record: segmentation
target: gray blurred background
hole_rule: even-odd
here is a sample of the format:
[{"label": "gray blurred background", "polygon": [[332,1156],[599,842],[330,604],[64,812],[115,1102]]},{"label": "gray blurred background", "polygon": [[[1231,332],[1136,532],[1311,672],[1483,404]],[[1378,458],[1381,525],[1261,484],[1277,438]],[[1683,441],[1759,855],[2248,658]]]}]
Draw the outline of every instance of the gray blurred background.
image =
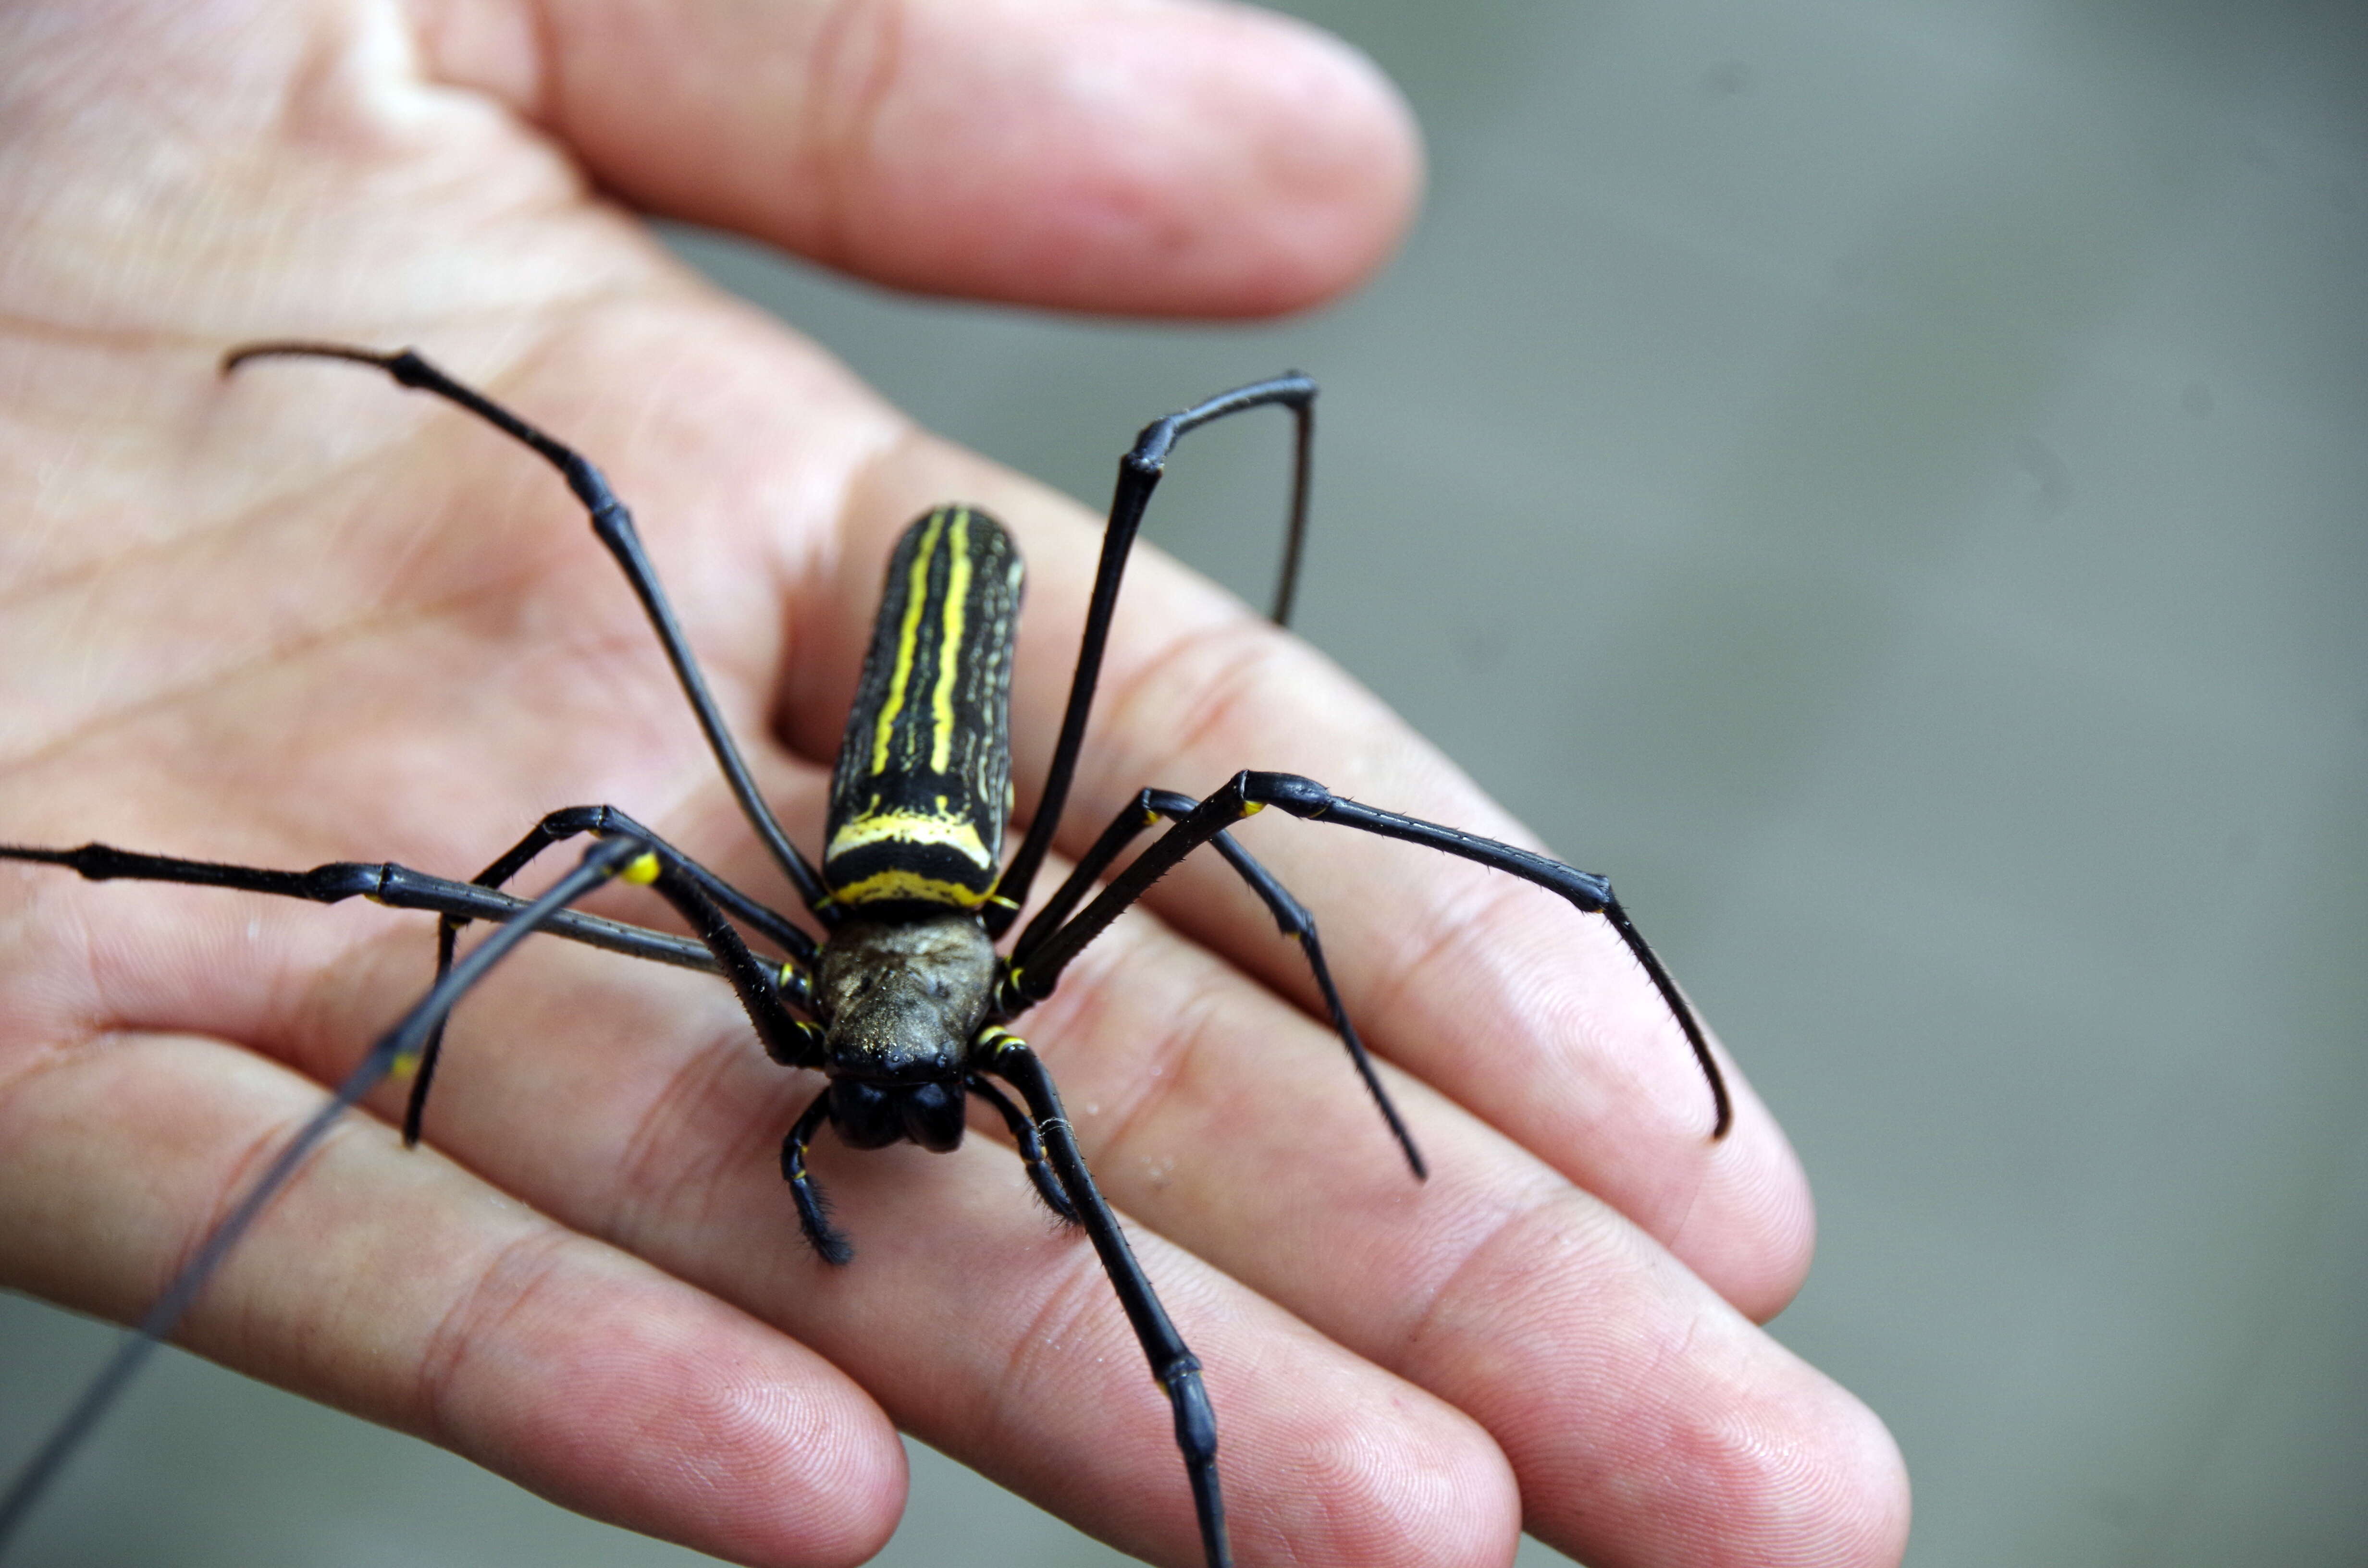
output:
[{"label": "gray blurred background", "polygon": [[[1118,327],[886,298],[719,240],[682,234],[685,254],[819,338],[929,425],[1101,505],[1114,458],[1144,417],[1290,363],[1325,381],[1317,513],[1302,626],[1573,858],[1611,873],[1795,1139],[1821,1200],[1817,1269],[1775,1332],[1868,1400],[1899,1436],[1917,1483],[1914,1565],[2368,1564],[2368,12],[2360,6],[2120,0],[1709,0],[1656,5],[1331,2],[1292,6],[1369,49],[1413,97],[1433,150],[1429,213],[1391,274],[1343,309],[1281,328]],[[458,1460],[176,1357],[138,1391],[35,1532],[28,1563],[659,1564],[705,1560],[564,1516]],[[1275,431],[1247,421],[1196,437],[1152,524],[1157,542],[1255,598],[1265,595],[1282,471]],[[884,1563],[1096,1565],[1114,1556],[936,1457],[918,1451],[916,1505]],[[0,1302],[8,1447],[96,1364],[107,1333],[12,1298]]]}]

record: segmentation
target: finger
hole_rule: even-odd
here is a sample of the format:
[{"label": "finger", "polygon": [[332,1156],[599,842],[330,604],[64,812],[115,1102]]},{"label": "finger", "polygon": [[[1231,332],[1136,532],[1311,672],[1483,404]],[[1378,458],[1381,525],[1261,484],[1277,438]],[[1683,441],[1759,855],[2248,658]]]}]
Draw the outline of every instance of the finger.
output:
[{"label": "finger", "polygon": [[[880,1409],[830,1363],[738,1310],[523,1208],[432,1153],[405,1154],[386,1126],[358,1117],[331,1135],[206,1288],[177,1336],[210,1357],[457,1450],[568,1507],[745,1562],[855,1563],[875,1552],[893,1530],[905,1492],[903,1451]],[[11,1194],[0,1243],[14,1285],[116,1317],[137,1317],[297,1125],[322,1103],[322,1087],[242,1051],[194,1037],[118,1033],[23,1053],[0,1101],[0,1178]]]},{"label": "finger", "polygon": [[[1770,1316],[1799,1288],[1814,1236],[1807,1187],[1782,1135],[1730,1065],[1738,1119],[1726,1141],[1710,1142],[1711,1096],[1674,1020],[1616,935],[1549,894],[1436,853],[1270,814],[1241,829],[1245,841],[1314,912],[1353,1019],[1371,1045],[1467,1107],[1633,1219],[1749,1314]],[[1127,578],[1061,844],[1074,854],[1144,784],[1203,793],[1245,767],[1304,772],[1352,798],[1522,844],[1527,834],[1338,669],[1156,551],[1140,550]],[[835,746],[890,537],[925,501],[962,497],[994,509],[1018,534],[1030,567],[1014,694],[1015,778],[1024,811],[1042,777],[1061,713],[1101,531],[1068,504],[950,449],[919,443],[896,466],[877,465],[850,511],[854,535],[830,577],[804,585],[812,655],[784,675],[791,736],[813,756]],[[1320,1013],[1304,963],[1220,865],[1187,865],[1154,889],[1150,903],[1183,929]]]},{"label": "finger", "polygon": [[536,7],[507,0],[439,0],[422,7],[433,70],[500,93],[564,138],[603,183],[650,209],[757,235],[837,267],[904,288],[1094,310],[1148,313],[1261,314],[1303,306],[1344,290],[1380,264],[1407,222],[1419,176],[1417,137],[1403,102],[1367,60],[1327,36],[1282,17],[1193,0],[1114,6],[1106,0],[871,0],[868,3],[585,0]]},{"label": "finger", "polygon": [[1067,1078],[1074,1119],[1110,1189],[1167,1235],[1214,1260],[1345,1345],[1439,1394],[1482,1423],[1515,1466],[1529,1532],[1602,1568],[1666,1563],[1892,1568],[1904,1546],[1905,1475],[1888,1433],[1862,1405],[1746,1320],[1633,1224],[1472,1117],[1399,1075],[1397,1094],[1435,1174],[1412,1181],[1327,1030],[1136,916],[1109,932],[1026,1024]]}]

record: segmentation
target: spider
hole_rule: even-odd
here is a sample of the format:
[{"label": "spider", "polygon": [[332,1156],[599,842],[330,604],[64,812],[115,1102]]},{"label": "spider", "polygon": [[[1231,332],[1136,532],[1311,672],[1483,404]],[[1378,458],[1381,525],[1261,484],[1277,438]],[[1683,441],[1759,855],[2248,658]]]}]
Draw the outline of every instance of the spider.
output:
[{"label": "spider", "polygon": [[[1037,812],[1008,862],[1000,852],[1012,800],[1008,682],[1025,568],[1008,534],[983,509],[944,505],[916,519],[896,543],[834,772],[820,863],[797,849],[757,792],[624,507],[589,460],[416,355],[318,343],[269,341],[233,350],[224,373],[263,358],[320,358],[358,362],[468,410],[558,468],[642,604],[740,809],[824,933],[820,940],[607,803],[555,810],[467,883],[387,863],[334,862],[300,872],[183,859],[90,844],[73,849],[0,846],[0,858],[63,866],[86,877],[204,884],[333,903],[358,895],[439,915],[438,982],[290,1141],[201,1247],[0,1503],[0,1547],[147,1350],[169,1333],[223,1257],[336,1118],[392,1072],[412,1073],[403,1136],[417,1142],[450,1007],[521,939],[537,929],[650,960],[708,971],[729,982],[773,1061],[822,1072],[825,1084],[786,1133],[780,1159],[803,1235],[825,1267],[845,1267],[853,1256],[808,1167],[809,1148],[825,1127],[859,1150],[908,1141],[941,1153],[961,1143],[971,1096],[1002,1118],[1043,1204],[1090,1239],[1171,1410],[1208,1568],[1230,1565],[1214,1422],[1198,1361],[1176,1330],[1088,1171],[1051,1075],[1009,1024],[1053,992],[1068,962],[1193,849],[1212,845],[1302,949],[1334,1028],[1416,1180],[1428,1170],[1340,1000],[1310,914],[1226,829],[1265,808],[1427,846],[1520,877],[1610,922],[1679,1025],[1712,1090],[1716,1139],[1731,1123],[1730,1096],[1695,1017],[1603,878],[1511,846],[1342,798],[1304,776],[1245,769],[1203,799],[1149,787],[1136,793],[1006,949],[1064,813],[1123,574],[1147,505],[1177,441],[1199,426],[1256,407],[1281,406],[1294,416],[1294,462],[1282,572],[1272,619],[1288,622],[1304,538],[1315,383],[1295,371],[1232,390],[1149,424],[1121,460],[1070,694]],[[611,877],[652,888],[687,920],[689,937],[587,915],[568,906]],[[559,884],[530,903],[500,891],[547,847],[588,834],[596,845]],[[498,928],[455,965],[458,933],[474,920]],[[1102,884],[1140,835],[1166,829]]]}]

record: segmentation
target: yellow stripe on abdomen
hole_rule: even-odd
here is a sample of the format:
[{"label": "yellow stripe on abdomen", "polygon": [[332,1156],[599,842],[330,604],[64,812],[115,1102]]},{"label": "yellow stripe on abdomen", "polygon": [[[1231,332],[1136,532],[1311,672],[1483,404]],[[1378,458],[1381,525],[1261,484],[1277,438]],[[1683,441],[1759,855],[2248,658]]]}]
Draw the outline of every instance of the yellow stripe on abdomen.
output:
[{"label": "yellow stripe on abdomen", "polygon": [[876,775],[886,771],[896,722],[905,706],[927,599],[927,587],[931,562],[944,528],[942,515],[935,515],[920,542],[908,576],[907,594],[890,688],[876,722],[871,770]]},{"label": "yellow stripe on abdomen", "polygon": [[951,766],[955,723],[954,701],[972,574],[968,546],[969,512],[965,508],[953,513],[949,557],[949,578],[939,655],[939,668],[932,698],[933,737],[930,766],[933,772],[945,773]]},{"label": "yellow stripe on abdomen", "polygon": [[884,842],[951,847],[983,868],[993,869],[996,859],[971,822],[951,813],[938,814],[902,810],[882,810],[857,816],[841,825],[826,846],[825,858],[833,859],[860,848]]}]

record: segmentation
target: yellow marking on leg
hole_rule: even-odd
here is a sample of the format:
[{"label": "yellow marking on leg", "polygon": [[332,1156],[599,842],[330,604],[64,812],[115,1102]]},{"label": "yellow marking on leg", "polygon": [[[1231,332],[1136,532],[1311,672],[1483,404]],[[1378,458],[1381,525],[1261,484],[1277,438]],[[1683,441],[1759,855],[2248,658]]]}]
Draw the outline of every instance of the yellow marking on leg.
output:
[{"label": "yellow marking on leg", "polygon": [[617,873],[621,880],[632,885],[645,886],[654,884],[659,878],[662,869],[661,859],[655,852],[646,850],[630,861]]}]

